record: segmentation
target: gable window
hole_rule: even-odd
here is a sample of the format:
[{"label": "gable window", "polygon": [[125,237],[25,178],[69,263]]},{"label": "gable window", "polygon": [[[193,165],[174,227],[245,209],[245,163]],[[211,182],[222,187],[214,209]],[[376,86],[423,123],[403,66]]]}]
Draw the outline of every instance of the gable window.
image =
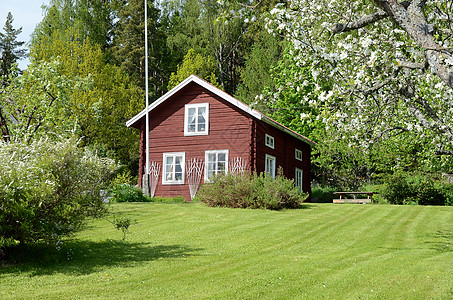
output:
[{"label": "gable window", "polygon": [[302,161],[302,151],[298,149],[295,149],[295,159],[301,161]]},{"label": "gable window", "polygon": [[274,137],[271,136],[267,134],[265,134],[265,145],[271,148],[272,149],[274,149]]},{"label": "gable window", "polygon": [[275,178],[276,161],[276,157],[266,154],[265,157],[265,172],[271,175],[273,179],[274,178]]},{"label": "gable window", "polygon": [[295,171],[295,186],[298,187],[300,192],[302,192],[303,178],[303,170],[296,168]]},{"label": "gable window", "polygon": [[222,174],[226,174],[228,170],[228,166],[229,152],[228,150],[214,150],[210,151],[205,151],[205,160],[206,164],[205,169],[205,181],[209,181],[209,179],[217,175]]},{"label": "gable window", "polygon": [[163,153],[164,170],[162,178],[162,184],[184,184],[184,172],[185,152],[177,152],[173,153]]},{"label": "gable window", "polygon": [[189,104],[185,105],[184,133],[185,136],[200,135],[207,135],[209,126],[209,103],[202,103],[200,104]]}]

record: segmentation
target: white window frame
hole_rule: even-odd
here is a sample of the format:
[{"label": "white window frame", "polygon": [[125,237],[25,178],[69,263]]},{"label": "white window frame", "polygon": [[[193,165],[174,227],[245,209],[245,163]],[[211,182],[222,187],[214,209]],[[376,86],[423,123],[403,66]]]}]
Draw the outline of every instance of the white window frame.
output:
[{"label": "white window frame", "polygon": [[[265,157],[265,172],[271,175],[273,179],[274,177],[275,179],[276,169],[276,157],[268,154],[266,154]],[[268,162],[269,160],[272,164],[272,166],[270,170],[269,170],[268,166]]]},{"label": "white window frame", "polygon": [[302,150],[298,149],[295,149],[295,159],[301,161],[302,161],[303,157],[303,155]]},{"label": "white window frame", "polygon": [[[185,180],[185,152],[170,152],[168,153],[163,153],[163,163],[162,184],[165,185],[180,185],[184,184]],[[170,180],[167,180],[167,157],[172,157],[174,158],[178,156],[181,156],[182,179],[178,180],[174,179]],[[175,159],[174,161],[173,159],[173,167],[174,165]],[[174,169],[173,171],[173,178],[174,176]]]},{"label": "white window frame", "polygon": [[296,187],[299,187],[299,191],[302,192],[303,190],[303,170],[298,168],[295,168],[295,176],[294,183]]},{"label": "white window frame", "polygon": [[265,134],[265,145],[270,148],[273,149],[274,149],[275,144],[274,141],[274,137],[268,134]]},{"label": "white window frame", "polygon": [[[209,131],[209,103],[200,103],[198,104],[186,104],[185,106],[184,127],[184,135],[187,136],[208,135]],[[205,120],[206,122],[204,131],[198,131],[198,112],[199,108],[201,108],[204,107],[206,111],[206,115]],[[188,131],[189,121],[189,113],[188,113],[190,108],[195,108],[196,110],[196,126],[195,124],[196,129],[195,132],[190,132]]]},{"label": "white window frame", "polygon": [[[218,161],[218,154],[225,154],[225,174],[228,173],[229,152],[230,151],[226,149],[224,150],[209,150],[205,151],[205,173],[204,180],[205,182],[209,182],[208,172],[209,160],[209,155],[212,154],[216,154],[216,164]],[[215,170],[214,174],[217,175],[218,175],[218,170]]]}]

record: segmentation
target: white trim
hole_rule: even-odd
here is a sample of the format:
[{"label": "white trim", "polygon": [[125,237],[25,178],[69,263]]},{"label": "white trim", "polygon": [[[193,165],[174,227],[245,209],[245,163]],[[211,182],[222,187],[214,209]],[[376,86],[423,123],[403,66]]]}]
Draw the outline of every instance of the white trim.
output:
[{"label": "white trim", "polygon": [[[194,82],[203,87],[237,107],[253,116],[258,119],[261,119],[263,115],[259,112],[250,108],[249,106],[241,102],[230,95],[221,90],[195,75],[191,75],[168,92],[152,103],[149,107],[148,111],[151,111],[180,90],[190,83]],[[128,121],[126,122],[126,126],[130,127],[133,124],[146,114],[146,108],[139,113]]]},{"label": "white trim", "polygon": [[[247,113],[259,120],[262,120],[267,123],[276,128],[289,134],[294,137],[311,145],[315,145],[316,143],[301,135],[289,129],[277,122],[267,117],[258,111],[251,108],[247,105],[243,103],[216,87],[195,75],[191,75],[168,92],[152,103],[148,108],[148,112],[152,111],[155,108],[189,84],[193,82],[197,84],[218,96]],[[126,122],[126,126],[130,127],[139,120],[146,114],[146,108]]]},{"label": "white trim", "polygon": [[[209,182],[208,174],[209,166],[208,168],[209,158],[209,154],[218,154],[222,153],[225,154],[225,173],[228,173],[229,168],[228,170],[229,154],[229,150],[225,149],[226,150],[209,150],[205,151],[205,173],[204,180],[205,182]],[[217,160],[217,155],[216,158]]]},{"label": "white trim", "polygon": [[[163,153],[163,161],[162,184],[165,185],[180,185],[184,184],[185,180],[185,152],[166,152],[168,153]],[[166,180],[167,170],[166,158],[169,157],[175,157],[177,156],[181,156],[181,167],[182,175],[181,180]]]},{"label": "white trim", "polygon": [[[265,172],[270,174],[273,177],[271,178],[275,178],[276,168],[276,157],[268,154],[265,154]],[[268,170],[268,160],[272,161],[272,163],[273,165],[271,170]]]},{"label": "white trim", "polygon": [[[186,104],[185,106],[184,127],[184,136],[208,135],[209,133],[209,103],[200,103],[196,104]],[[188,110],[191,108],[196,108],[197,115],[196,119],[198,119],[198,109],[203,106],[206,110],[205,122],[206,122],[204,131],[197,131],[197,127],[195,132],[189,132],[188,129],[189,120],[188,119]],[[196,124],[198,125],[198,120],[196,120]]]},{"label": "white trim", "polygon": [[275,145],[275,142],[274,137],[268,134],[265,134],[265,145],[270,148],[273,149],[274,149]]},{"label": "white trim", "polygon": [[[295,151],[295,159],[299,161],[302,161],[303,159],[303,154],[302,150],[296,148]],[[300,158],[299,156],[300,153]]]},{"label": "white trim", "polygon": [[[303,170],[298,168],[295,168],[295,176],[294,183],[295,187],[299,187],[301,193],[303,190]],[[299,181],[298,177],[298,173],[300,173],[300,182],[297,181]],[[300,185],[297,184],[299,183]]]}]

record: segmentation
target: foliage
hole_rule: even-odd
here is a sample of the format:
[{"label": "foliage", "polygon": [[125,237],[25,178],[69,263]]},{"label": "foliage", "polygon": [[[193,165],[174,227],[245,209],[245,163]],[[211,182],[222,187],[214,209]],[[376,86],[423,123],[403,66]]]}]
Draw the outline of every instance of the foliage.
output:
[{"label": "foliage", "polygon": [[205,203],[210,206],[218,206],[234,208],[259,208],[277,210],[285,208],[299,208],[303,201],[307,199],[308,195],[299,192],[299,189],[294,186],[293,180],[288,180],[280,173],[275,179],[265,173],[258,174],[252,173],[253,174],[235,175],[221,175],[214,178],[208,183],[203,185],[197,195],[197,200]]},{"label": "foliage", "polygon": [[443,187],[438,185],[433,179],[432,176],[422,175],[415,175],[398,172],[389,178],[384,194],[384,196],[391,204],[409,204],[432,205],[448,205],[449,203],[446,191]]},{"label": "foliage", "polygon": [[[442,52],[450,46],[451,41],[447,32],[451,32],[450,19],[442,17],[451,14],[451,8],[442,1],[357,1],[324,1],[291,0],[287,5],[281,4],[271,11],[272,17],[268,19],[268,28],[274,32],[285,36],[294,46],[293,58],[299,66],[309,66],[314,80],[304,80],[297,75],[293,77],[293,87],[303,90],[307,85],[315,84],[315,89],[300,99],[302,104],[314,107],[326,107],[329,113],[320,117],[326,124],[337,129],[362,148],[368,147],[368,143],[400,135],[410,135],[414,139],[421,134],[428,137],[430,141],[423,150],[432,153],[447,153],[452,146],[452,114],[453,104],[450,100],[453,93],[450,78],[452,58],[450,52]],[[327,81],[331,83],[330,89],[318,95],[317,91],[322,91],[322,83]],[[427,27],[426,31],[417,30],[421,25]]]},{"label": "foliage", "polygon": [[111,182],[111,186],[114,186],[124,184],[132,184],[134,179],[131,175],[131,174],[130,170],[126,169],[123,165],[122,167],[118,168],[118,171],[115,177]]},{"label": "foliage", "polygon": [[116,229],[121,230],[123,235],[122,240],[124,241],[126,238],[127,233],[129,228],[132,223],[132,219],[129,217],[121,217],[119,218],[115,217],[115,220],[114,218],[113,223]]},{"label": "foliage", "polygon": [[33,63],[22,76],[18,77],[11,76],[9,85],[0,88],[0,123],[2,127],[3,138],[7,141],[11,139],[21,139],[28,140],[45,136],[50,133],[63,135],[75,131],[79,128],[77,124],[77,117],[73,116],[74,111],[70,104],[70,100],[71,94],[81,91],[85,91],[90,87],[92,82],[89,76],[84,78],[73,76],[69,77],[59,72],[60,63],[56,61]]},{"label": "foliage", "polygon": [[3,29],[4,33],[0,32],[0,85],[3,85],[2,81],[8,80],[13,68],[15,63],[20,59],[26,57],[26,50],[20,48],[26,43],[22,41],[17,41],[17,37],[22,31],[22,26],[18,29],[14,29],[12,25],[14,19],[10,11],[9,12]]},{"label": "foliage", "polygon": [[142,190],[134,186],[132,186],[128,184],[117,184],[112,187],[111,191],[112,197],[111,199],[116,202],[150,202],[151,200],[150,198],[145,196],[142,191]]},{"label": "foliage", "polygon": [[106,212],[106,208],[101,197],[100,191],[106,186],[107,180],[114,169],[115,165],[112,160],[98,157],[92,152],[78,148],[76,138],[64,139],[59,137],[33,140],[29,144],[22,142],[1,142],[0,147],[0,209],[0,236],[7,240],[13,240],[23,244],[32,243],[40,240],[49,241],[59,240],[63,237],[70,235],[80,229],[88,217],[100,217]]},{"label": "foliage", "polygon": [[[167,40],[170,49],[174,55],[182,57],[192,48],[197,53],[212,60],[216,69],[217,80],[224,91],[233,95],[239,82],[239,67],[243,66],[245,53],[249,48],[246,36],[249,26],[249,24],[238,18],[229,18],[227,22],[222,21],[224,7],[216,1],[190,0],[184,1],[168,1],[172,5],[166,7],[164,11],[168,11],[168,15],[172,15],[170,28]],[[232,2],[228,2],[229,9],[235,10],[241,6]]]},{"label": "foliage", "polygon": [[[127,73],[132,83],[135,85],[145,89],[145,45],[144,0],[129,0],[127,1],[122,1],[120,7],[118,7],[118,13],[114,31],[112,52],[114,61],[123,71]],[[148,28],[148,71],[150,98],[156,99],[166,91],[166,82],[173,66],[173,60],[172,56],[168,51],[166,40],[167,36],[165,29],[167,25],[165,22],[166,16],[161,15],[159,10],[152,0],[147,0]]]},{"label": "foliage", "polygon": [[89,1],[79,0],[68,1],[62,0],[50,0],[47,5],[43,5],[43,17],[41,21],[35,28],[32,39],[32,44],[39,44],[41,40],[51,37],[58,31],[64,34],[70,29],[80,33],[82,40],[88,38],[94,43],[98,44],[104,51],[112,46],[113,32],[117,15],[117,11],[120,1],[114,0],[93,0]]},{"label": "foliage", "polygon": [[89,38],[82,39],[78,32],[71,30],[64,33],[55,30],[51,37],[42,36],[39,44],[34,44],[31,49],[32,64],[40,64],[41,60],[51,63],[58,60],[58,68],[54,71],[56,77],[89,79],[91,83],[90,89],[75,89],[67,91],[65,104],[68,108],[58,115],[68,120],[76,121],[80,127],[79,135],[84,137],[83,145],[92,145],[113,150],[116,158],[124,162],[138,155],[138,132],[125,126],[126,121],[143,108],[143,92],[136,86],[130,83],[128,76],[115,66],[105,63],[100,46],[91,42]]},{"label": "foliage", "polygon": [[338,189],[332,186],[327,185],[315,184],[311,187],[312,194],[311,192],[311,198],[312,202],[317,203],[332,203],[334,198],[334,192],[338,191]]},{"label": "foliage", "polygon": [[217,82],[215,72],[215,68],[213,63],[210,58],[206,58],[197,53],[196,53],[194,49],[189,49],[181,65],[178,65],[177,72],[170,75],[168,86],[168,90],[170,90],[192,74],[196,75],[216,86],[219,87],[219,83]]}]

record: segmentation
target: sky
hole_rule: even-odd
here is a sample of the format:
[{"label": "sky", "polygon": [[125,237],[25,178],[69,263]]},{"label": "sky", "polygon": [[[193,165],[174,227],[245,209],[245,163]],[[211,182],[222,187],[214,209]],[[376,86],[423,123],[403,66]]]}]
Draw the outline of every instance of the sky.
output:
[{"label": "sky", "polygon": [[[0,0],[0,29],[3,33],[3,28],[5,24],[8,12],[12,13],[14,20],[12,25],[14,29],[22,28],[22,33],[18,37],[18,41],[30,42],[32,32],[33,32],[35,27],[43,18],[41,6],[49,3],[49,0]],[[26,68],[29,63],[28,58],[23,60],[19,61],[19,68],[23,70]]]}]

